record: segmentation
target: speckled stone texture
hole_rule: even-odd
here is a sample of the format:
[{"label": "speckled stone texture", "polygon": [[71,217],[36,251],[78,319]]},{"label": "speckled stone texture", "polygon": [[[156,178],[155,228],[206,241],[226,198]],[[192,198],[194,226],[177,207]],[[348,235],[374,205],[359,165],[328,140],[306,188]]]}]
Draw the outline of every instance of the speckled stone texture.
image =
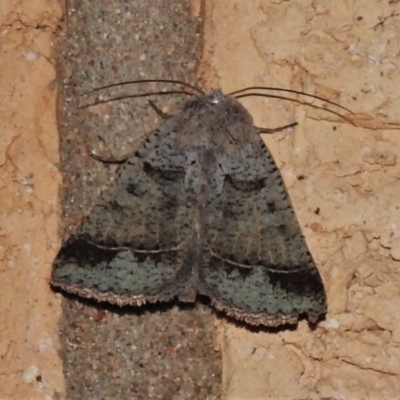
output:
[{"label": "speckled stone texture", "polygon": [[[118,160],[134,151],[142,139],[162,121],[144,98],[130,99],[90,106],[100,94],[113,97],[176,87],[160,85],[128,86],[112,88],[86,96],[80,94],[106,85],[140,79],[162,78],[184,80],[193,84],[200,54],[200,20],[192,14],[190,1],[161,1],[131,2],[117,1],[84,1],[70,2],[67,14],[67,30],[58,61],[58,68],[62,83],[59,105],[59,120],[63,181],[63,237],[67,237],[95,203],[97,197],[113,178],[116,165],[103,163],[89,156],[90,151],[102,158]],[[120,308],[86,302],[76,298],[67,298],[64,302],[64,311],[60,333],[63,344],[64,371],[67,378],[67,399],[215,399],[220,397],[221,367],[220,354],[214,350],[213,339],[214,318],[211,311],[201,303],[191,307],[174,304],[146,306],[139,308]],[[151,98],[162,111],[170,112],[181,102],[186,100],[185,96],[160,96]]]},{"label": "speckled stone texture", "polygon": [[168,307],[149,307],[141,313],[133,312],[115,307],[101,308],[78,301],[66,300],[64,304],[64,316],[61,329],[64,346],[65,369],[68,399],[220,399],[221,371],[219,352],[213,350],[213,323],[207,306],[185,307],[180,306]]}]

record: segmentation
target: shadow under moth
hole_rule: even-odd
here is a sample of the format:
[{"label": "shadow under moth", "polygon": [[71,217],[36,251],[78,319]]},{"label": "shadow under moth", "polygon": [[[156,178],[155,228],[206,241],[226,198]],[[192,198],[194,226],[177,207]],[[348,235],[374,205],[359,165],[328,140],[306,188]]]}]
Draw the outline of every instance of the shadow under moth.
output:
[{"label": "shadow under moth", "polygon": [[228,315],[253,325],[275,326],[296,323],[301,315],[306,315],[313,324],[327,311],[326,297],[322,280],[306,244],[281,175],[271,154],[261,138],[259,129],[254,126],[251,114],[234,98],[216,90],[196,97],[185,104],[181,111],[170,117],[144,141],[138,149],[118,170],[113,184],[107,189],[82,223],[63,245],[54,262],[51,283],[54,287],[88,298],[120,305],[141,305],[147,302],[168,301],[176,297],[183,302],[194,302],[197,294],[208,296],[215,307]]}]

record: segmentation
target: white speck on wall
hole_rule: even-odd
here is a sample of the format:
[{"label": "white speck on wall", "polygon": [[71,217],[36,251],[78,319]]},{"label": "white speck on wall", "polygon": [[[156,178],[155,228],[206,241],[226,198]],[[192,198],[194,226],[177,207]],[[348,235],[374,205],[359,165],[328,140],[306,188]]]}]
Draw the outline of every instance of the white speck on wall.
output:
[{"label": "white speck on wall", "polygon": [[359,53],[359,51],[357,43],[351,43],[348,49],[349,54],[355,55]]},{"label": "white speck on wall", "polygon": [[26,383],[30,383],[34,381],[39,374],[39,368],[35,365],[31,365],[23,372],[22,376],[22,380]]},{"label": "white speck on wall", "polygon": [[37,351],[40,352],[47,351],[45,350],[53,348],[53,342],[51,338],[47,338],[49,339],[44,339],[38,342],[36,346]]},{"label": "white speck on wall", "polygon": [[378,58],[376,56],[372,55],[368,55],[367,57],[370,62],[375,64],[378,65],[380,63]]},{"label": "white speck on wall", "polygon": [[33,62],[39,59],[40,55],[37,53],[33,51],[28,51],[25,55],[25,59],[30,62]]},{"label": "white speck on wall", "polygon": [[30,244],[26,244],[24,245],[23,246],[23,251],[29,253],[31,252],[32,248]]},{"label": "white speck on wall", "polygon": [[25,177],[21,179],[20,182],[21,184],[25,186],[30,184],[30,178],[26,177]]},{"label": "white speck on wall", "polygon": [[331,329],[338,329],[340,326],[339,322],[334,318],[332,318],[327,322],[326,327],[326,328]]}]

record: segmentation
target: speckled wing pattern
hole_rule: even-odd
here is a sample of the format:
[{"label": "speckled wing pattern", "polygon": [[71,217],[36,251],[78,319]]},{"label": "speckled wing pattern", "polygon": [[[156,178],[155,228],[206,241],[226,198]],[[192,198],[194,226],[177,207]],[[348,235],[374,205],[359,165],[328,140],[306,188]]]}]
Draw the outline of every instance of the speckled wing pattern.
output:
[{"label": "speckled wing pattern", "polygon": [[167,301],[176,296],[182,301],[194,301],[197,294],[207,295],[215,307],[233,317],[255,325],[275,326],[286,323],[296,323],[301,314],[306,314],[311,322],[316,322],[319,316],[326,312],[326,297],[322,281],[302,234],[278,168],[253,123],[251,116],[239,102],[217,90],[186,103],[181,112],[171,117],[144,142],[139,149],[119,170],[116,179],[84,221],[64,244],[55,260],[51,282],[53,286],[81,296],[120,305],[140,305],[146,302]]}]

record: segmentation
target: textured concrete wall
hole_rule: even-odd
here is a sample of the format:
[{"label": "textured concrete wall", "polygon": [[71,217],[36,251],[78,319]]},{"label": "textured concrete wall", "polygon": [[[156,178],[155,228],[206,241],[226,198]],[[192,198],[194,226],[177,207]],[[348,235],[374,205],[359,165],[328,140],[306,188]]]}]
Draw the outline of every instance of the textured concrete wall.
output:
[{"label": "textured concrete wall", "polygon": [[[294,330],[275,333],[255,332],[234,326],[223,319],[218,321],[219,342],[223,358],[223,389],[227,399],[267,398],[280,399],[332,399],[397,398],[400,391],[400,324],[397,312],[400,307],[400,280],[397,272],[400,256],[399,168],[397,161],[400,138],[396,131],[399,127],[399,46],[397,37],[400,26],[398,3],[385,1],[252,1],[210,0],[205,2],[204,52],[201,76],[209,86],[220,86],[225,92],[251,85],[272,85],[304,90],[334,100],[358,113],[355,126],[325,112],[317,112],[309,107],[256,98],[242,101],[253,115],[257,126],[273,127],[296,121],[300,124],[294,131],[275,134],[266,140],[282,171],[305,235],[327,288],[329,307],[327,318],[312,332],[304,321]],[[0,292],[0,399],[51,399],[64,391],[61,360],[57,357],[59,301],[47,286],[50,268],[58,243],[58,143],[56,127],[55,91],[52,84],[55,74],[50,52],[63,17],[59,3],[52,1],[2,1],[0,5],[0,79],[2,90],[0,98]]]},{"label": "textured concrete wall", "polygon": [[400,144],[398,107],[400,85],[398,32],[400,27],[398,2],[356,1],[243,1],[217,0],[206,2],[203,75],[210,83],[228,91],[254,85],[270,85],[303,90],[336,101],[357,113],[354,126],[325,112],[316,112],[311,108],[274,100],[248,99],[244,102],[254,117],[257,126],[276,127],[295,121],[299,123],[293,132],[279,133],[265,138],[282,172],[311,251],[315,258],[327,289],[329,311],[325,320],[313,331],[302,321],[296,330],[277,333],[253,333],[221,321],[220,327],[223,362],[224,389],[228,399],[270,398],[277,399],[329,398],[336,399],[395,399],[400,391],[400,354],[399,343],[400,321],[397,314],[400,306],[400,281],[398,272],[400,255],[399,166],[397,159]]}]

